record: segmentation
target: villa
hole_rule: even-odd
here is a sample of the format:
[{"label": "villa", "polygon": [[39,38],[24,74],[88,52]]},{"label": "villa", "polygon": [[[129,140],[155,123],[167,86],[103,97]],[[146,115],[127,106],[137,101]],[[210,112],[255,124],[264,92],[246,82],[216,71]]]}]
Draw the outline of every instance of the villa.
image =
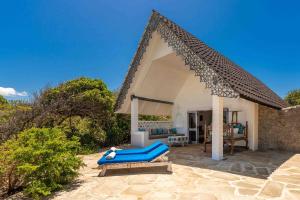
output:
[{"label": "villa", "polygon": [[[259,132],[259,127],[266,127],[264,120],[259,120],[260,110],[268,113],[277,112],[287,106],[283,100],[262,82],[236,64],[225,57],[170,20],[154,10],[146,28],[133,59],[117,100],[115,112],[131,114],[131,145],[136,146],[145,146],[159,139],[167,142],[167,137],[173,129],[175,133],[188,137],[188,143],[212,143],[212,159],[217,160],[223,159],[223,143],[228,141],[231,146],[242,145],[254,151],[258,149],[259,137],[265,136]],[[155,122],[138,120],[138,114],[149,115],[158,115],[171,116],[172,121]],[[226,129],[226,125],[242,126],[242,134],[235,134],[241,130]],[[224,137],[227,132],[230,138]]]},{"label": "villa", "polygon": [[[284,101],[263,83],[234,63],[196,38],[168,19],[157,12],[153,11],[119,94],[115,109],[117,113],[131,114],[131,145],[126,144],[108,149],[101,149],[99,153],[82,156],[86,166],[81,169],[78,183],[74,188],[58,193],[53,199],[58,200],[71,199],[75,200],[90,199],[163,199],[240,200],[271,200],[300,199],[300,155],[294,152],[300,152],[300,107],[287,107]],[[139,121],[139,114],[146,115],[167,116],[168,121]],[[251,150],[244,150],[233,146],[243,146]],[[176,143],[185,147],[171,147]],[[231,148],[230,155],[227,154],[227,146]],[[132,146],[138,146],[144,148],[132,148]],[[227,157],[223,156],[223,147]]]}]

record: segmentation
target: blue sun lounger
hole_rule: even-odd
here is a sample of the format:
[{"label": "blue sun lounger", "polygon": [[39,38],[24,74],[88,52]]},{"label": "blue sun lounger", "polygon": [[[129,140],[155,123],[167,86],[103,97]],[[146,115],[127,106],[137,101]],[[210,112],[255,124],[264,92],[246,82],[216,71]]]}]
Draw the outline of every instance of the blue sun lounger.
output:
[{"label": "blue sun lounger", "polygon": [[105,155],[98,162],[99,167],[102,169],[100,173],[99,172],[99,176],[105,176],[106,170],[109,169],[120,169],[135,168],[150,167],[163,166],[167,166],[167,171],[172,172],[171,162],[169,162],[167,157],[165,155],[170,152],[169,151],[169,147],[165,144],[161,144],[155,148],[151,149],[151,151],[147,151],[146,153],[130,154],[116,154],[115,158],[113,159],[107,160]]},{"label": "blue sun lounger", "polygon": [[[118,150],[114,151],[116,152],[116,155],[122,155],[139,154],[144,154],[149,152],[161,145],[163,144],[165,144],[160,141],[157,141],[148,146],[143,148],[133,149]],[[109,150],[103,155],[106,156],[113,151],[111,150]]]}]

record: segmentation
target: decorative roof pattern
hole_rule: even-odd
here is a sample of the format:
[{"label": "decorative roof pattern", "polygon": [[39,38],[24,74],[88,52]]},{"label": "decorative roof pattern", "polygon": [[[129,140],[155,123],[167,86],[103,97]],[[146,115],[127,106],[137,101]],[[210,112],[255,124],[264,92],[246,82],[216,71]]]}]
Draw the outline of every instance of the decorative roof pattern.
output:
[{"label": "decorative roof pattern", "polygon": [[207,88],[211,88],[211,93],[218,96],[235,98],[240,96],[242,98],[275,108],[280,109],[287,106],[284,101],[263,83],[224,56],[208,46],[194,36],[183,29],[176,24],[154,10],[146,28],[136,53],[133,59],[128,72],[117,99],[115,110],[119,110],[125,99],[131,83],[136,71],[145,52],[154,31],[159,32],[161,36],[176,52],[192,70],[194,70],[196,75],[200,77],[200,81],[205,83]]}]

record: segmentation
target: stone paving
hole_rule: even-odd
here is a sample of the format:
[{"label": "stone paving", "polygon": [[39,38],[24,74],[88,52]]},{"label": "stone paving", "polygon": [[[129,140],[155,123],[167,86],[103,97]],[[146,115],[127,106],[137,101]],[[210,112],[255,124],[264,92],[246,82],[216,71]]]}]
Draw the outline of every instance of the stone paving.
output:
[{"label": "stone paving", "polygon": [[87,166],[81,170],[81,175],[76,183],[64,191],[58,193],[50,199],[57,200],[69,199],[76,200],[80,200],[120,199],[124,200],[129,199],[145,200],[150,199],[177,199],[226,200],[233,200],[237,199],[246,200],[254,199],[258,200],[269,199],[279,200],[288,199],[300,200],[300,155],[291,153],[271,151],[265,152],[240,151],[232,155],[225,154],[225,159],[221,161],[212,161],[209,153],[203,153],[203,145],[190,145],[186,147],[173,147],[169,155],[169,159],[173,162],[173,174],[167,174],[165,168],[114,170],[108,171],[107,177],[97,177],[98,173],[96,161],[100,158],[101,154],[93,154],[82,157]]}]

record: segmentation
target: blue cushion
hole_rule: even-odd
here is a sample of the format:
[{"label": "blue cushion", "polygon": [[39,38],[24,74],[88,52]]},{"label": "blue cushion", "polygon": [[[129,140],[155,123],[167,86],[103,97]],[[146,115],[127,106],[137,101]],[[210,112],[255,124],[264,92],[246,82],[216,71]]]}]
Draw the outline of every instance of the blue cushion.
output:
[{"label": "blue cushion", "polygon": [[169,133],[168,129],[164,128],[163,129],[163,134],[168,134]]},{"label": "blue cushion", "polygon": [[238,128],[239,130],[238,129],[238,134],[243,134],[244,130],[245,127],[240,123],[237,124],[236,125],[235,123],[234,128]]},{"label": "blue cushion", "polygon": [[151,135],[158,135],[158,129],[151,129]]},{"label": "blue cushion", "polygon": [[171,128],[170,131],[171,134],[177,134],[177,129],[175,128]]},{"label": "blue cushion", "polygon": [[163,133],[163,129],[162,128],[158,128],[157,131],[158,135],[162,135]]},{"label": "blue cushion", "polygon": [[159,146],[151,151],[147,152],[149,153],[137,154],[123,155],[119,155],[117,154],[114,159],[108,160],[107,160],[104,155],[97,163],[100,165],[113,163],[117,163],[134,162],[149,162],[161,155],[169,150],[169,148],[167,145],[163,144]]},{"label": "blue cushion", "polygon": [[[162,141],[157,141],[148,146],[143,148],[135,149],[116,150],[116,155],[123,155],[138,154],[142,154],[147,153],[151,151],[164,143],[160,142]],[[106,156],[113,151],[109,150],[103,155]]]}]

